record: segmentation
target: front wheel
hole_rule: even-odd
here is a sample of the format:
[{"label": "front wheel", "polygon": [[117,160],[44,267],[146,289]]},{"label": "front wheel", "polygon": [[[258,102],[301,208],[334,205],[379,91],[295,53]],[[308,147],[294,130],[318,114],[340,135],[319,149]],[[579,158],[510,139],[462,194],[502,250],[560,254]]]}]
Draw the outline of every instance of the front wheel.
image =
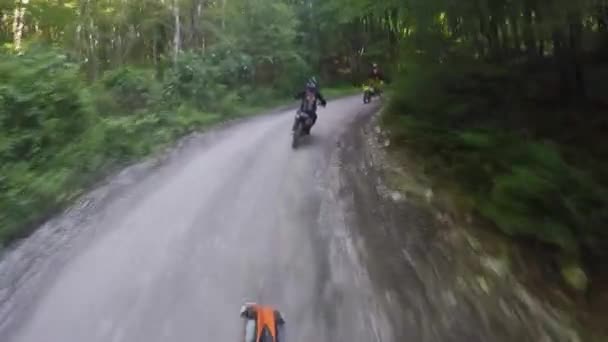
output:
[{"label": "front wheel", "polygon": [[368,103],[370,102],[370,93],[367,91],[365,91],[363,95],[363,103],[367,104]]},{"label": "front wheel", "polygon": [[297,148],[298,141],[300,137],[302,134],[302,124],[299,122],[298,122],[292,134],[292,148],[295,149]]}]

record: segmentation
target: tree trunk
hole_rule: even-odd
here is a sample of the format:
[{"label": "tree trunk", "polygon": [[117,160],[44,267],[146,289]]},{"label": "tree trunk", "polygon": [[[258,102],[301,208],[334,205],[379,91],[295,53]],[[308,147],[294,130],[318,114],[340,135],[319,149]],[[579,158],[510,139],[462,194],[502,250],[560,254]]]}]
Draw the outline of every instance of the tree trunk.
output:
[{"label": "tree trunk", "polygon": [[181,32],[180,15],[178,1],[174,0],[173,5],[173,13],[175,22],[174,35],[173,41],[174,49],[173,61],[176,66],[177,61],[181,47]]},{"label": "tree trunk", "polygon": [[519,21],[517,17],[518,16],[512,15],[510,21],[511,25],[511,32],[513,43],[513,45],[514,51],[516,55],[520,55],[521,49],[520,28]]},{"label": "tree trunk", "polygon": [[573,13],[570,18],[569,33],[570,42],[569,53],[573,71],[573,87],[574,95],[579,99],[585,98],[586,94],[582,58],[581,44],[582,36],[582,21],[580,13]]},{"label": "tree trunk", "polygon": [[87,35],[88,37],[89,54],[90,70],[90,75],[92,80],[96,80],[98,76],[98,57],[96,48],[95,25],[93,19],[89,17],[89,31]]},{"label": "tree trunk", "polygon": [[499,29],[495,19],[490,19],[488,23],[488,30],[486,34],[488,41],[490,58],[495,59],[500,55]]},{"label": "tree trunk", "polygon": [[608,6],[603,4],[597,6],[597,10],[596,19],[598,23],[598,27],[599,31],[603,31],[604,32],[608,31]]},{"label": "tree trunk", "polygon": [[523,32],[525,47],[529,58],[534,58],[537,53],[537,49],[536,40],[534,29],[534,7],[535,5],[533,0],[528,0],[524,2],[524,27]]},{"label": "tree trunk", "polygon": [[17,51],[21,50],[21,46],[22,38],[23,34],[24,22],[25,7],[22,6],[23,4],[22,0],[17,0],[16,6],[14,11],[13,26],[13,37],[14,49]]},{"label": "tree trunk", "polygon": [[397,55],[398,51],[398,42],[397,19],[397,9],[392,9],[387,14],[387,20],[389,24],[388,27],[388,37],[390,49],[390,59],[391,61],[395,59]]},{"label": "tree trunk", "polygon": [[560,77],[560,92],[559,96],[561,100],[565,102],[569,102],[571,97],[570,84],[571,84],[570,77],[569,67],[566,55],[565,36],[562,30],[558,29],[553,32],[553,43],[554,53],[556,64]]},{"label": "tree trunk", "polygon": [[203,33],[204,35],[203,30],[200,23],[203,20],[202,15],[202,9],[203,7],[202,0],[199,0],[196,6],[196,25],[195,34],[196,46],[201,47],[204,51],[204,47],[203,40],[204,42]]},{"label": "tree trunk", "polygon": [[223,30],[225,30],[226,16],[226,6],[227,0],[222,0],[222,19],[221,26]]}]

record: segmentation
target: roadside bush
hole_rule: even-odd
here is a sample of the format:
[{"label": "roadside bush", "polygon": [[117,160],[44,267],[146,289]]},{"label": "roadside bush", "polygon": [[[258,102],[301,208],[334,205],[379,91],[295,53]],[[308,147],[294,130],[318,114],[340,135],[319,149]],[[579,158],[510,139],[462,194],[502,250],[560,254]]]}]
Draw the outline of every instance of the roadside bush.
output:
[{"label": "roadside bush", "polygon": [[89,103],[86,88],[78,73],[78,66],[69,62],[65,56],[52,51],[44,52],[35,51],[21,56],[5,55],[0,56],[0,135],[2,136],[0,148],[0,159],[5,163],[27,160],[37,164],[43,163],[55,153],[58,147],[73,142],[91,123],[93,113]]},{"label": "roadside bush", "polygon": [[[385,124],[390,128],[396,146],[405,144],[423,157],[426,171],[440,178],[453,180],[472,198],[476,211],[484,217],[494,222],[499,229],[509,235],[534,239],[556,247],[566,253],[605,258],[608,247],[608,230],[604,227],[608,220],[608,190],[605,179],[598,179],[599,172],[587,172],[590,165],[599,170],[601,161],[591,159],[583,166],[563,157],[566,146],[560,145],[559,140],[533,135],[534,129],[521,124],[527,103],[525,90],[509,90],[516,86],[515,78],[507,78],[502,70],[479,66],[449,65],[409,67],[407,75],[400,78],[396,85],[385,118]],[[536,112],[547,120],[552,114],[537,108]],[[571,155],[573,147],[585,155],[584,146],[567,146]]]},{"label": "roadside bush", "polygon": [[408,113],[417,117],[422,117],[431,122],[436,122],[449,127],[464,127],[485,126],[497,122],[501,125],[508,124],[510,119],[515,119],[518,114],[510,111],[517,98],[521,99],[522,87],[516,72],[484,63],[480,61],[458,60],[452,63],[433,64],[425,63],[409,63],[406,67],[406,73],[397,77],[394,87],[396,93],[389,104],[389,112]]},{"label": "roadside bush", "polygon": [[235,97],[228,90],[228,86],[223,82],[221,69],[217,64],[213,64],[210,58],[192,53],[187,53],[180,57],[176,67],[169,71],[165,78],[164,89],[164,100],[176,106],[186,102],[191,106],[200,110],[211,111],[220,109],[224,109],[223,102],[224,97],[228,96]]},{"label": "roadside bush", "polygon": [[73,181],[73,168],[83,162],[74,155],[66,151],[82,144],[85,134],[95,122],[94,115],[85,84],[79,75],[79,66],[69,62],[65,55],[49,49],[29,51],[20,56],[10,55],[0,55],[0,209],[0,244],[17,235],[21,228],[47,212],[60,202],[66,199],[73,188],[67,185]]},{"label": "roadside bush", "polygon": [[138,110],[151,108],[157,105],[159,101],[162,87],[160,83],[156,81],[153,70],[139,69],[127,66],[106,72],[100,81],[102,88],[102,92],[105,92],[105,101],[110,101],[116,105],[105,107],[110,108],[114,107],[114,112],[103,112],[100,114],[109,115],[131,113]]},{"label": "roadside bush", "polygon": [[[296,57],[286,60],[284,64],[280,66],[281,70],[271,70],[267,72],[289,72],[290,77],[282,77],[278,83],[267,86],[255,86],[254,75],[254,67],[252,57],[242,52],[235,51],[219,46],[205,55],[193,53],[184,53],[178,60],[177,66],[169,71],[166,76],[163,88],[164,102],[177,106],[185,103],[194,108],[204,111],[217,112],[230,115],[247,106],[262,106],[267,105],[278,98],[290,97],[305,82],[307,69],[304,62]],[[280,67],[271,64],[271,69]]]}]

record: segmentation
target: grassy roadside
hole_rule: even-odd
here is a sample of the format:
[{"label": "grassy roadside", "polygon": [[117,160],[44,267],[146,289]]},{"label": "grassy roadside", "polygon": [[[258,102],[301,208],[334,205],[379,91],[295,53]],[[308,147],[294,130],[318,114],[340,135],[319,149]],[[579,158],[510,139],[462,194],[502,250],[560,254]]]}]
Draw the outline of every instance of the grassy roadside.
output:
[{"label": "grassy roadside", "polygon": [[325,89],[322,90],[323,94],[328,100],[337,98],[347,96],[353,95],[361,93],[361,89],[360,88],[347,85],[342,86],[332,87]]}]

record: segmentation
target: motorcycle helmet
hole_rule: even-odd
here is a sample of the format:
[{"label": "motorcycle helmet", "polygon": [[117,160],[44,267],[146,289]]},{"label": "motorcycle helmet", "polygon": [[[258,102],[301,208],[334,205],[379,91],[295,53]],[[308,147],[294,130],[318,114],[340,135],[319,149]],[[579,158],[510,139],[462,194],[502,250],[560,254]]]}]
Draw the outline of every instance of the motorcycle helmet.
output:
[{"label": "motorcycle helmet", "polygon": [[310,77],[307,83],[307,87],[318,88],[318,82],[315,76],[311,76],[313,77]]},{"label": "motorcycle helmet", "polygon": [[317,89],[317,85],[316,84],[309,81],[306,85],[306,89],[310,91],[315,91]]}]

